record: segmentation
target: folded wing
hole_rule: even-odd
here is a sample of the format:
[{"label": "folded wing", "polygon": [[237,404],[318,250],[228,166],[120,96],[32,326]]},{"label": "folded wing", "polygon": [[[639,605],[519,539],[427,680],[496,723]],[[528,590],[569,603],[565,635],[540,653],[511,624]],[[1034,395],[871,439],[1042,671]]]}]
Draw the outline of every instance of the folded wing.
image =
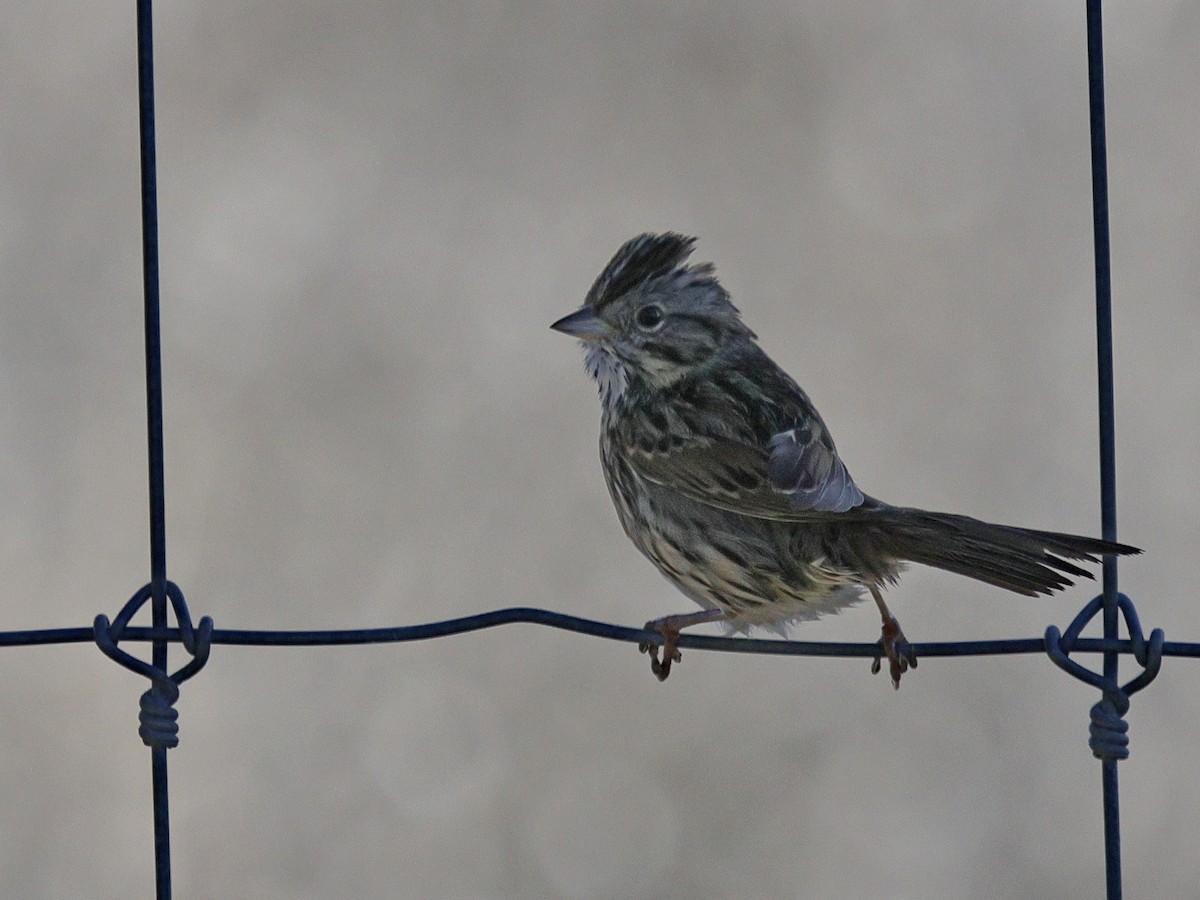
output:
[{"label": "folded wing", "polygon": [[821,440],[824,430],[818,423],[815,427],[789,429],[770,438],[763,447],[734,439],[691,435],[629,445],[628,455],[636,470],[646,479],[669,487],[697,501],[745,515],[782,521],[801,521],[822,518],[824,514],[846,512],[865,503],[863,496],[827,439]]}]

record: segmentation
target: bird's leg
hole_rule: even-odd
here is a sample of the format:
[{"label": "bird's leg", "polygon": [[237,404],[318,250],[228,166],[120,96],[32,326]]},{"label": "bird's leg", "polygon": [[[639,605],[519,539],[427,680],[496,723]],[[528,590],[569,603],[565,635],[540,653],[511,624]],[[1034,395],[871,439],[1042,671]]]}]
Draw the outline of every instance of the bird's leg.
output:
[{"label": "bird's leg", "polygon": [[680,632],[684,628],[694,625],[727,620],[728,616],[722,609],[711,609],[692,613],[671,615],[647,622],[644,626],[646,630],[659,632],[663,637],[662,658],[660,662],[658,645],[647,640],[639,644],[640,653],[650,653],[652,673],[661,681],[665,681],[670,673],[672,663],[680,661],[681,654],[676,645]]},{"label": "bird's leg", "polygon": [[901,677],[910,666],[915,669],[917,665],[917,658],[910,644],[902,654],[897,650],[896,643],[901,642],[909,644],[897,620],[889,611],[877,586],[873,584],[868,586],[871,594],[880,612],[882,620],[882,636],[878,643],[879,651],[875,657],[871,670],[874,675],[881,670],[881,657],[885,655],[889,662],[890,675],[894,688],[899,689]]}]

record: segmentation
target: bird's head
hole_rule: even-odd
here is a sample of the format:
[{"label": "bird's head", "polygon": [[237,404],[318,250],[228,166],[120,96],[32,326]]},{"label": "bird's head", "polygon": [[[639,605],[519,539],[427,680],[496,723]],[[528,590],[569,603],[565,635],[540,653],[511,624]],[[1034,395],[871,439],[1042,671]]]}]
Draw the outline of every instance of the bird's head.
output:
[{"label": "bird's head", "polygon": [[662,388],[719,360],[721,353],[739,342],[753,341],[755,335],[743,324],[738,311],[716,278],[712,264],[686,265],[696,239],[669,232],[636,236],[621,247],[593,284],[581,309],[551,324],[552,329],[579,338],[587,349],[587,368],[600,385],[606,404],[618,398],[630,378],[640,379],[650,386]]}]

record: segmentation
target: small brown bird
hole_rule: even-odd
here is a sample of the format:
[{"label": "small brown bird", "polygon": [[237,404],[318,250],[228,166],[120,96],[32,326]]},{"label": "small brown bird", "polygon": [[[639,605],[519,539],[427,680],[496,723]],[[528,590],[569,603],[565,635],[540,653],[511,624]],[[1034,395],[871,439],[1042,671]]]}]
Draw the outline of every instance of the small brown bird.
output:
[{"label": "small brown bird", "polygon": [[855,603],[865,587],[878,607],[884,626],[872,672],[886,655],[894,686],[917,658],[896,648],[907,640],[882,598],[881,587],[895,582],[906,560],[940,568],[1026,595],[1048,594],[1073,584],[1069,576],[1092,576],[1071,560],[1096,563],[1102,554],[1139,554],[1138,548],[1093,538],[993,524],[960,515],[893,506],[864,494],[851,478],[822,419],[803,390],[762,351],[709,264],[686,264],[696,239],[673,233],[640,235],[623,245],[593,284],[581,308],[551,325],[554,330],[579,338],[586,349],[586,368],[598,384],[602,406],[600,457],[609,490],[625,533],[671,582],[704,609],[698,612],[663,617],[645,625],[665,636],[660,662],[657,646],[649,646],[653,673],[662,681],[680,656],[676,643],[681,628],[704,622],[726,622],[737,631],[810,619]]}]

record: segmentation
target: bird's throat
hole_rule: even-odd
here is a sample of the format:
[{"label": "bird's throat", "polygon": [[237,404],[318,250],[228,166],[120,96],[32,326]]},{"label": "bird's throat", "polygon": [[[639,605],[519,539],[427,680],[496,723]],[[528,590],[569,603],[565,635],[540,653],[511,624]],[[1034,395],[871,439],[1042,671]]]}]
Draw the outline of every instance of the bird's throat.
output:
[{"label": "bird's throat", "polygon": [[606,411],[611,411],[616,405],[625,391],[627,381],[624,367],[618,359],[605,350],[594,344],[586,344],[585,366],[588,372],[597,382],[602,403]]}]

